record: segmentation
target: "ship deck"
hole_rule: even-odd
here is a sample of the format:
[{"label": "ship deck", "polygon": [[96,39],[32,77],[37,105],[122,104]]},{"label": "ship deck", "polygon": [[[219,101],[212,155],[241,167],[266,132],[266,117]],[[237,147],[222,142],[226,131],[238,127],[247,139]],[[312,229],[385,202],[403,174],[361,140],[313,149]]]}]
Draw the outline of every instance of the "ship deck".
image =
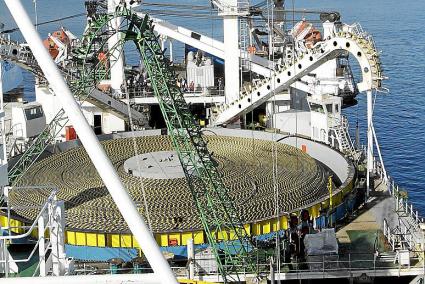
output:
[{"label": "ship deck", "polygon": [[[410,265],[400,265],[399,257],[385,237],[383,229],[385,219],[391,228],[412,218],[412,214],[404,214],[405,210],[398,210],[396,198],[388,193],[388,187],[378,178],[375,182],[375,188],[371,193],[367,203],[360,208],[356,213],[344,222],[336,225],[339,250],[338,256],[318,256],[301,263],[281,264],[280,271],[275,271],[273,278],[272,273],[266,277],[270,280],[330,279],[343,278],[341,279],[357,278],[365,281],[372,280],[377,277],[407,277],[398,279],[400,283],[410,283],[411,279],[425,275],[424,251],[418,246],[410,252]],[[211,281],[220,281],[219,277],[208,276],[201,279]],[[420,226],[412,227],[410,234],[419,234]]]},{"label": "ship deck", "polygon": [[[365,277],[367,278],[396,276],[397,277],[423,275],[425,271],[424,254],[422,250],[419,254],[420,246],[410,253],[410,265],[403,265],[398,261],[399,257],[397,253],[393,251],[392,246],[386,240],[383,229],[385,219],[391,228],[395,227],[400,222],[412,222],[411,218],[409,214],[401,214],[396,206],[397,200],[388,193],[388,187],[382,180],[376,179],[374,189],[371,193],[367,203],[359,209],[355,215],[351,216],[345,223],[337,224],[337,232],[336,234],[339,246],[339,254],[337,258],[331,259],[323,257],[322,261],[319,260],[314,264],[316,268],[313,272],[310,264],[300,265],[289,270],[275,275],[276,280],[331,278],[348,278]],[[420,228],[411,226],[412,235],[419,233]]]}]

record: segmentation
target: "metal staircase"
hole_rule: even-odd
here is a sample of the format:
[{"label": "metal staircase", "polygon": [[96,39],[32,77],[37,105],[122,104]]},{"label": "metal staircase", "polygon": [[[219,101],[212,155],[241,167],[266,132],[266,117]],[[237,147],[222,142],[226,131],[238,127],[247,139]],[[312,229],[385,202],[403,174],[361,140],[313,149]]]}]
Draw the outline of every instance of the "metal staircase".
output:
[{"label": "metal staircase", "polygon": [[381,262],[382,263],[395,263],[397,260],[398,256],[396,252],[391,251],[389,252],[385,252],[379,253],[378,258],[377,256],[377,261]]},{"label": "metal staircase", "polygon": [[380,66],[379,54],[372,43],[369,37],[365,38],[349,32],[340,32],[335,36],[317,44],[313,49],[300,54],[293,64],[281,66],[278,71],[269,78],[264,79],[249,92],[241,92],[238,99],[228,104],[219,106],[216,110],[214,125],[222,125],[230,122],[241,115],[252,110],[268,100],[273,94],[287,88],[292,84],[306,75],[327,61],[336,58],[344,52],[348,51],[353,54],[360,64],[363,72],[363,81],[358,84],[360,92],[361,91],[381,88],[381,83],[383,79],[381,64]]},{"label": "metal staircase", "polygon": [[146,127],[148,124],[148,120],[145,114],[141,112],[137,109],[129,102],[130,106],[129,110],[127,103],[120,100],[116,99],[111,96],[104,93],[97,89],[93,89],[92,91],[88,90],[90,92],[90,96],[86,100],[101,109],[113,114],[118,117],[125,121],[129,122],[130,115],[129,111],[130,109],[132,119],[132,123],[139,127]]},{"label": "metal staircase", "polygon": [[335,132],[340,148],[339,150],[344,153],[351,156],[351,157],[356,158],[357,154],[357,153],[352,140],[349,133],[349,127],[348,120],[345,116],[341,116],[341,120],[337,120],[336,126],[331,128],[335,131]]}]

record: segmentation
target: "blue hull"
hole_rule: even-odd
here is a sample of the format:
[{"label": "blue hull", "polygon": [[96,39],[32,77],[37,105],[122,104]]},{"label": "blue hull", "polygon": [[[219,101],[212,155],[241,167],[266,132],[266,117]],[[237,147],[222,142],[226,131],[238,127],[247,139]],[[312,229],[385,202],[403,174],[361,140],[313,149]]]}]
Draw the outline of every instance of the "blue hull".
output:
[{"label": "blue hull", "polygon": [[14,89],[18,87],[22,84],[23,80],[23,77],[21,68],[13,64],[8,62],[2,61],[1,64],[2,69],[3,85],[3,92],[5,93]]}]

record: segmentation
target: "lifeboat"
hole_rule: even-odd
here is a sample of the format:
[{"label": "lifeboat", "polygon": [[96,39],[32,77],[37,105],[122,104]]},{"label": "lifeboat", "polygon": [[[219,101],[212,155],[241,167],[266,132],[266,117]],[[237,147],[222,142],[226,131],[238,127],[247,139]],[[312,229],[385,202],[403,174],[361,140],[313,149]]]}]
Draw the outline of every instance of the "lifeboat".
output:
[{"label": "lifeboat", "polygon": [[53,32],[48,38],[43,41],[44,46],[47,48],[52,58],[55,59],[57,58],[59,54],[61,49],[70,44],[70,39],[64,29],[61,29],[61,30]]},{"label": "lifeboat", "polygon": [[292,35],[295,41],[304,41],[307,48],[313,48],[314,45],[318,42],[322,40],[322,37],[320,31],[313,26],[313,24],[308,22],[304,19],[303,20],[299,22],[295,25],[291,31],[291,35]]}]

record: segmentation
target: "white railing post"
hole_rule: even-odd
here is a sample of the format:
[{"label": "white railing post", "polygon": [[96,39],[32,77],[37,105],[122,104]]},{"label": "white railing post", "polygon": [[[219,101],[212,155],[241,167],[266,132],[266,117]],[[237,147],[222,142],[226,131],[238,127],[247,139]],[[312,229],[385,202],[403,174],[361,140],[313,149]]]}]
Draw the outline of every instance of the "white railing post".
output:
[{"label": "white railing post", "polygon": [[395,236],[393,235],[391,235],[392,242],[391,243],[393,251],[395,250]]},{"label": "white railing post", "polygon": [[56,222],[55,217],[56,206],[55,205],[56,201],[54,197],[51,204],[49,204],[48,209],[49,223],[50,241],[51,245],[52,269],[52,274],[55,276],[60,276],[59,269],[59,262],[58,241],[58,235]]},{"label": "white railing post", "polygon": [[9,253],[7,247],[7,243],[6,239],[2,239],[4,240],[0,240],[3,244],[2,245],[3,252],[3,257],[4,261],[3,266],[4,270],[5,278],[8,278],[9,276],[9,260],[8,255]]},{"label": "white railing post", "polygon": [[46,214],[43,214],[39,217],[38,222],[38,239],[39,245],[38,243],[39,255],[39,276],[44,277],[46,276],[46,269],[45,248],[45,224]]},{"label": "white railing post", "polygon": [[189,279],[194,279],[195,275],[195,252],[193,239],[188,239],[187,242],[187,251],[189,266]]},{"label": "white railing post", "polygon": [[400,208],[399,203],[400,203],[399,200],[399,196],[397,193],[396,198],[396,211],[399,211],[399,206]]}]

